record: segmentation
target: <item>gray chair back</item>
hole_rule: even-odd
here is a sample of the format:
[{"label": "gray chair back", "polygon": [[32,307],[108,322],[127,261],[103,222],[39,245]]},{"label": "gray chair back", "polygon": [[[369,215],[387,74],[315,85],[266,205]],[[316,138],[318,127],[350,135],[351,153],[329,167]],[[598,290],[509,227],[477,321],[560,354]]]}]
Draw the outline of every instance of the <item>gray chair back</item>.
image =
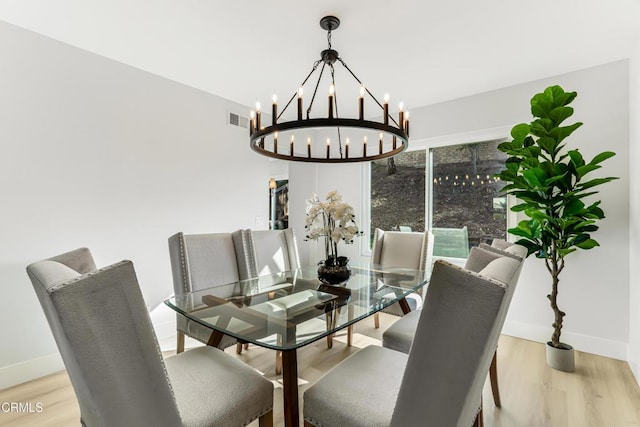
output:
[{"label": "gray chair back", "polygon": [[168,240],[175,295],[182,295],[189,292],[205,289],[229,283],[237,282],[240,278],[237,260],[236,247],[231,233],[215,233],[186,235],[180,232],[172,236]]},{"label": "gray chair back", "polygon": [[133,265],[130,261],[124,261],[97,271],[89,250],[81,249],[29,265],[27,271],[44,311],[67,369],[79,403],[82,423],[89,426],[121,426],[130,425],[178,426],[182,423],[146,307],[138,285]]},{"label": "gray chair back", "polygon": [[[243,237],[240,231],[232,233],[185,234],[180,232],[168,238],[169,252],[173,277],[174,295],[180,296],[190,292],[216,287],[215,295],[221,298],[233,296],[234,286],[221,286],[247,278],[240,275],[241,270],[237,260],[241,249],[240,245]],[[178,351],[181,351],[181,332],[203,343],[207,343],[211,336],[212,330],[181,315],[177,314],[176,319],[176,327],[179,332],[178,339]],[[225,335],[217,347],[225,348],[236,343],[235,339]],[[248,267],[243,265],[242,271],[246,274]],[[200,304],[198,300],[193,304]]]},{"label": "gray chair back", "polygon": [[249,277],[254,277],[267,275],[296,269],[301,266],[299,254],[294,230],[290,228],[283,230],[243,230],[243,232],[248,233],[250,237],[243,239],[244,246],[243,250],[239,252],[245,258],[239,259],[239,263],[245,265],[249,266]]},{"label": "gray chair back", "polygon": [[379,229],[375,229],[374,234],[371,263],[391,267],[411,268],[414,269],[427,270],[431,269],[434,239],[433,234],[428,230],[424,232],[404,232],[386,231]]},{"label": "gray chair back", "polygon": [[[497,343],[502,324],[499,314],[505,303],[506,285],[501,281],[460,268],[441,259],[435,262],[425,301],[407,363],[391,422],[391,426],[424,425],[426,418],[433,426],[471,426],[481,403],[482,390]],[[492,265],[502,278],[511,278],[519,266],[517,261],[508,258],[498,259],[500,266]]]}]

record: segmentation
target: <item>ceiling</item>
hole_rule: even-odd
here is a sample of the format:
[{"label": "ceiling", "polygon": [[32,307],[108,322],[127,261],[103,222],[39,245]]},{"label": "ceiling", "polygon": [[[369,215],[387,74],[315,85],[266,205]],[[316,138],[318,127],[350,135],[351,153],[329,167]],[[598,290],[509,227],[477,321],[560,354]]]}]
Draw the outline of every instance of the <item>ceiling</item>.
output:
[{"label": "ceiling", "polygon": [[0,19],[80,48],[246,105],[252,105],[257,99],[269,104],[273,92],[280,93],[283,100],[293,94],[327,44],[326,32],[319,27],[319,19],[330,14],[340,17],[341,27],[332,33],[333,45],[347,64],[378,97],[388,91],[395,100],[402,99],[409,109],[567,72],[629,57],[640,34],[640,0],[486,0],[481,2],[472,0],[428,1],[330,0],[221,1],[213,0],[56,0],[0,0]]}]

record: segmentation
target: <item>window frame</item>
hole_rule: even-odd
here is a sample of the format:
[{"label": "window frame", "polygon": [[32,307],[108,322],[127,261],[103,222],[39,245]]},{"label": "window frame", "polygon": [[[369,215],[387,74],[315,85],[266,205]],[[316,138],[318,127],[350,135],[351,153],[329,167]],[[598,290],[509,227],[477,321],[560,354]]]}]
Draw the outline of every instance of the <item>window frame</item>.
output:
[{"label": "window frame", "polygon": [[[508,140],[510,136],[511,125],[501,127],[491,128],[419,139],[411,142],[407,151],[425,150],[427,158],[425,169],[425,223],[428,228],[432,228],[432,199],[430,178],[432,174],[431,168],[430,149],[435,148],[501,139]],[[370,173],[371,167],[369,163],[364,163],[361,168],[362,198],[361,213],[362,211],[360,230],[369,230],[371,222],[371,178]],[[510,209],[515,203],[515,198],[509,194],[507,198],[507,230],[517,224],[517,214]],[[371,257],[371,249],[368,243],[370,239],[360,239],[360,256],[365,257]],[[464,259],[460,258],[438,257],[434,256],[434,259],[444,259],[458,265],[464,264]],[[512,237],[507,233],[507,239]]]}]

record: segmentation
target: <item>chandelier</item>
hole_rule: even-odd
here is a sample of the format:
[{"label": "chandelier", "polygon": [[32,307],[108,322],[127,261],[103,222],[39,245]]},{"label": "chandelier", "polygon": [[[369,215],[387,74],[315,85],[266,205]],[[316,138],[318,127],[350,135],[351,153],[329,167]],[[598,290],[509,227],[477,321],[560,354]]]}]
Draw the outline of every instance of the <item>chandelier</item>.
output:
[{"label": "chandelier", "polygon": [[[262,123],[260,103],[256,103],[256,111],[251,111],[250,122],[250,146],[255,152],[270,157],[284,160],[326,163],[358,162],[376,160],[393,156],[405,150],[408,146],[409,124],[409,113],[404,111],[400,102],[397,121],[389,112],[389,96],[385,93],[382,104],[352,71],[332,47],[331,40],[331,32],[339,27],[340,20],[333,16],[326,16],[320,20],[320,27],[327,31],[328,48],[321,52],[321,59],[314,62],[312,69],[282,110],[278,112],[277,96],[273,96],[271,116],[271,125],[265,127]],[[340,63],[359,85],[359,97],[357,101],[358,118],[340,117],[338,106],[338,85],[336,85],[334,64]],[[330,84],[328,90],[326,116],[313,116],[312,111],[321,81],[327,67],[329,74]],[[365,120],[365,99],[367,95],[380,109],[381,121]],[[304,111],[304,101],[305,85],[319,68],[320,72],[314,85],[310,84],[313,89],[308,107]],[[293,106],[289,113],[291,120],[283,119],[288,109],[292,104],[297,104],[297,112]],[[292,102],[297,98],[297,103]]]}]

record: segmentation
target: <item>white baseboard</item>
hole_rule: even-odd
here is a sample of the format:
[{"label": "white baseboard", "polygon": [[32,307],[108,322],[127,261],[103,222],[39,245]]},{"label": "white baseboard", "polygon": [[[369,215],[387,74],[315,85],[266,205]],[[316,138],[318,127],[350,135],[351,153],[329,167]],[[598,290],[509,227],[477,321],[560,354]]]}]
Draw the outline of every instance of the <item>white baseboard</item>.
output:
[{"label": "white baseboard", "polygon": [[[563,331],[561,341],[572,346],[577,350],[611,358],[627,361],[627,350],[628,344],[625,342],[611,340],[567,331]],[[519,322],[507,321],[504,325],[502,332],[503,334],[525,339],[538,342],[545,343],[550,340],[551,328],[543,327],[536,325]],[[638,378],[638,373],[635,377]]]},{"label": "white baseboard", "polygon": [[0,368],[0,390],[29,381],[60,371],[65,369],[62,359],[59,353],[55,353]]}]

